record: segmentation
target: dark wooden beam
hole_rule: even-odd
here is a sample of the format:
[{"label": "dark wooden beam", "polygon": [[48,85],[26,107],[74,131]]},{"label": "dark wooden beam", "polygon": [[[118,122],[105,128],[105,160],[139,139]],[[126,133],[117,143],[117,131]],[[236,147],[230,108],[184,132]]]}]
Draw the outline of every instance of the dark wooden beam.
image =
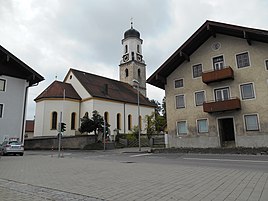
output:
[{"label": "dark wooden beam", "polygon": [[246,40],[249,46],[250,45],[251,47],[252,43],[251,40],[247,32],[245,31],[243,31],[244,37]]},{"label": "dark wooden beam", "polygon": [[155,79],[158,80],[164,84],[166,84],[166,78],[165,78],[158,74],[156,74]]},{"label": "dark wooden beam", "polygon": [[215,39],[216,37],[216,33],[214,29],[208,24],[207,27],[207,29],[211,34]]},{"label": "dark wooden beam", "polygon": [[190,57],[185,53],[181,51],[180,52],[180,56],[182,57],[189,62],[190,61]]}]

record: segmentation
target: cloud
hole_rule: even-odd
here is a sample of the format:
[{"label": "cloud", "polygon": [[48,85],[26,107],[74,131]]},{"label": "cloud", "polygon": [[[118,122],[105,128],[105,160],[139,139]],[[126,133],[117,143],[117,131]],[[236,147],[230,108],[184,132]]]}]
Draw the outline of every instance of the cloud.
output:
[{"label": "cloud", "polygon": [[[130,18],[134,19],[134,28],[139,31],[143,40],[143,54],[147,67],[147,78],[200,27],[207,19],[217,21],[258,28],[268,29],[267,14],[268,1],[262,0],[251,1],[233,0],[218,1],[210,0],[171,0],[167,1],[157,0],[53,0],[42,1],[38,0],[14,0],[8,1],[0,0],[0,20],[1,24],[0,37],[0,44],[11,52],[47,79],[35,87],[29,89],[28,113],[27,118],[33,118],[35,105],[33,99],[43,91],[55,78],[62,81],[70,67],[111,78],[118,79],[118,71],[123,49],[121,42],[124,32],[130,28]],[[164,91],[148,85],[147,95],[152,99],[157,99],[160,103],[164,95]]]}]

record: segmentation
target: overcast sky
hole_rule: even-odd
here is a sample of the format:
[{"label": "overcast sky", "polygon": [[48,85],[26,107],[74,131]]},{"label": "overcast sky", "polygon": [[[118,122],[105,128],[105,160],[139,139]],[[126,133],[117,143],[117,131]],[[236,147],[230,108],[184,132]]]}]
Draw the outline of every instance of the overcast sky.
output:
[{"label": "overcast sky", "polygon": [[[147,67],[147,78],[177,49],[207,20],[210,20],[268,30],[268,0],[223,0],[219,1],[213,0],[0,0],[0,44],[40,74],[46,79],[37,86],[29,89],[27,119],[34,119],[35,104],[33,100],[49,85],[56,79],[62,81],[69,69],[73,68],[115,79],[119,79],[119,65],[123,48],[121,42],[124,32],[130,28],[130,19],[133,18],[134,26],[140,33],[143,40],[143,54]],[[161,102],[165,92],[147,84],[147,94],[149,98]]]}]

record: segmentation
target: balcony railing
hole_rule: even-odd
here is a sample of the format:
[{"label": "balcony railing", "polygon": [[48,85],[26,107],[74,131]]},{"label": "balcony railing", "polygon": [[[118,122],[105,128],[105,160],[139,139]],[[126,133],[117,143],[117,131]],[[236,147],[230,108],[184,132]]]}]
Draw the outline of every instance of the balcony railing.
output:
[{"label": "balcony railing", "polygon": [[221,112],[225,111],[236,110],[241,109],[241,105],[240,100],[239,98],[229,98],[231,99],[221,101],[217,101],[205,102],[203,104],[203,111],[206,112],[210,113],[217,112]]},{"label": "balcony railing", "polygon": [[216,70],[205,72],[202,73],[202,81],[207,84],[214,82],[222,81],[225,80],[230,79],[234,79],[234,75],[233,70],[230,66],[227,66],[222,69],[218,70]]}]

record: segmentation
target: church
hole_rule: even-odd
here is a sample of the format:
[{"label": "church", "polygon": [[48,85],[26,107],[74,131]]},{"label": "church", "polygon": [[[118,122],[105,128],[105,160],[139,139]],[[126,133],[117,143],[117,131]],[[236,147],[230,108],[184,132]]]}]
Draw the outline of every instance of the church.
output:
[{"label": "church", "polygon": [[136,126],[140,125],[141,133],[146,133],[146,124],[144,121],[146,115],[150,115],[154,112],[155,106],[146,96],[146,65],[142,53],[142,45],[143,41],[140,37],[140,33],[133,28],[133,24],[131,22],[131,28],[125,32],[122,40],[123,52],[122,59],[119,65],[120,76],[120,81],[70,68],[63,81],[55,81],[48,86],[42,93],[35,98],[36,105],[35,120],[34,137],[47,136],[54,136],[58,134],[58,125],[60,121],[66,123],[66,130],[63,135],[73,135],[80,134],[78,130],[81,122],[81,118],[87,113],[90,118],[94,110],[98,111],[100,115],[104,117],[105,121],[110,125],[110,129],[112,136],[115,132],[124,133],[129,133]]}]

